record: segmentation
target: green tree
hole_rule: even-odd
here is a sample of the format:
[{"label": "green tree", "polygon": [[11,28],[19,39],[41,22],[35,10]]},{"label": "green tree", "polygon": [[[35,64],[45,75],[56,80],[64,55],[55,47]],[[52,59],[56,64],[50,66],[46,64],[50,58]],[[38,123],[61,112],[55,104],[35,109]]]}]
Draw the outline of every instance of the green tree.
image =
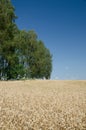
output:
[{"label": "green tree", "polygon": [[32,73],[31,72],[32,76],[32,77],[39,78],[44,78],[49,79],[52,71],[52,57],[49,50],[45,47],[43,42],[42,41],[38,41],[37,43],[37,47],[36,52],[35,50],[33,57],[34,55],[34,61],[32,65],[30,61],[31,66],[30,64],[30,69]]},{"label": "green tree", "polygon": [[[3,67],[1,68],[0,69],[1,72],[4,76],[8,74],[8,72],[9,70],[10,72],[12,67],[10,66],[14,65],[10,63],[13,63],[14,59],[15,55],[14,57],[15,53],[14,55],[15,48],[14,41],[13,43],[14,36],[17,30],[16,23],[15,25],[14,21],[16,17],[14,12],[14,8],[11,3],[10,0],[0,0],[0,56],[2,60]],[[8,78],[11,78],[11,74],[10,76],[8,75]],[[5,71],[6,69],[7,71]]]}]

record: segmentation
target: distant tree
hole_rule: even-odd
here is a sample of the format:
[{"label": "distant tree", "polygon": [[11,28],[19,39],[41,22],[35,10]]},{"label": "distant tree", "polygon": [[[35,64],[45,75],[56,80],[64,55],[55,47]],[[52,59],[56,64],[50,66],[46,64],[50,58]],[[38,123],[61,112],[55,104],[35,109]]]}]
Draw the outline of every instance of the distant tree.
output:
[{"label": "distant tree", "polygon": [[32,77],[40,78],[44,78],[49,79],[52,71],[52,57],[48,49],[45,47],[43,42],[42,41],[38,41],[37,44],[37,48],[35,52],[34,53],[34,61],[33,66],[31,63],[30,68]]},{"label": "distant tree", "polygon": [[14,21],[16,17],[15,13],[14,12],[14,8],[11,3],[10,0],[0,0],[0,53],[2,68],[0,68],[1,73],[3,76],[7,76],[10,79],[13,74],[11,74],[11,69],[14,63],[13,64],[15,57],[15,45],[13,41],[15,33],[16,33],[17,29],[16,24],[15,25]]}]

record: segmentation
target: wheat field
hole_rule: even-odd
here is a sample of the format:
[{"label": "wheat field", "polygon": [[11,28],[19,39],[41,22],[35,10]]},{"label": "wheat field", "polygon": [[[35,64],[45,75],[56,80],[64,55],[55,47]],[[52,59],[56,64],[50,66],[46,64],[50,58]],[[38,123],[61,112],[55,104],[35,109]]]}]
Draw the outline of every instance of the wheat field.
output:
[{"label": "wheat field", "polygon": [[26,81],[1,81],[0,84],[0,130],[86,130],[86,81],[67,81],[39,80],[30,80]]}]

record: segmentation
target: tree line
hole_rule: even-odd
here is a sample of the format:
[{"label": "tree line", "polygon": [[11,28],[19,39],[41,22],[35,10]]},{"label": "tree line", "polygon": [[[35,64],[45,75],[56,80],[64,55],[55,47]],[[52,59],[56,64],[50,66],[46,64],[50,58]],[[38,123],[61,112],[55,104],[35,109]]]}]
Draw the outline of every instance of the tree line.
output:
[{"label": "tree line", "polygon": [[45,47],[44,43],[40,40],[39,40],[35,31],[31,30],[28,31],[24,30],[19,30],[15,22],[15,21],[17,17],[15,14],[15,9],[10,0],[0,0],[0,80],[2,79],[6,80],[15,79],[22,79],[23,77],[28,78],[44,78],[49,79],[51,75],[52,69],[52,56],[48,48]]}]

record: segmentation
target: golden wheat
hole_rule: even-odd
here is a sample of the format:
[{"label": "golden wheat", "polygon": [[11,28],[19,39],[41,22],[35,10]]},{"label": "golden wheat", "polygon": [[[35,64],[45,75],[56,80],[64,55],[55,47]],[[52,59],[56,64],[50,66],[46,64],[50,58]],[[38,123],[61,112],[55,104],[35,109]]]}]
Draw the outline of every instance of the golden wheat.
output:
[{"label": "golden wheat", "polygon": [[0,82],[0,130],[86,130],[86,81],[49,81],[35,80],[33,81],[16,81]]}]

